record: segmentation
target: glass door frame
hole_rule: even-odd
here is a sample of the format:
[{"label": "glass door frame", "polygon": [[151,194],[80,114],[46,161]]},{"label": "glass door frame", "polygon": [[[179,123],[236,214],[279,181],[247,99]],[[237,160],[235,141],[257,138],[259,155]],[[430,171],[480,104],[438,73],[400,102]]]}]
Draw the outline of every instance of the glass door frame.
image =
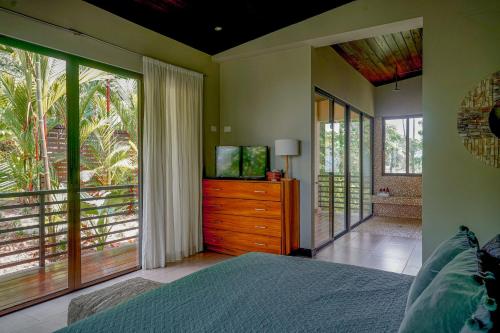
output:
[{"label": "glass door frame", "polygon": [[[142,143],[143,111],[143,75],[139,73],[67,53],[32,43],[13,38],[0,34],[0,44],[62,60],[66,62],[66,96],[67,102],[66,106],[67,128],[67,187],[68,213],[67,217],[68,271],[68,281],[67,288],[35,299],[30,300],[0,311],[0,316],[83,288],[141,269],[142,265],[142,245],[142,211],[143,201],[142,172],[143,168]],[[79,75],[79,69],[81,65],[97,69],[137,80],[138,92],[138,145],[139,149],[138,158],[138,217],[139,221],[138,252],[139,262],[136,267],[122,271],[85,283],[81,283],[80,225],[80,117],[79,92],[80,88]]]},{"label": "glass door frame", "polygon": [[[364,125],[367,120],[370,124],[370,133],[371,141],[370,139],[371,161],[371,173],[372,175],[370,183],[370,193],[373,194],[374,180],[374,153],[373,155],[374,147],[374,117],[369,115],[350,105],[348,105],[348,120],[350,125],[350,111],[357,113],[360,117],[360,138],[359,136],[360,144],[360,154],[359,158],[360,170],[360,204],[359,202],[360,210],[359,215],[361,220],[352,224],[348,213],[348,221],[347,232],[351,230],[373,216],[373,203],[372,206],[372,212],[369,216],[364,216],[364,203],[363,164],[364,160],[363,155],[363,151]],[[350,126],[348,126],[346,143],[350,149]],[[347,158],[350,158],[350,151],[347,149]],[[348,160],[347,166],[350,170],[350,164]],[[350,210],[350,201],[348,200],[348,205]],[[350,193],[350,187],[346,190]],[[350,186],[350,178],[348,182]]]},{"label": "glass door frame", "polygon": [[[343,100],[316,86],[314,88],[314,95],[319,95],[326,98],[330,101],[330,120],[333,125],[333,112],[334,102],[345,107],[344,119],[345,123],[344,140],[345,157],[344,178],[344,200],[345,204],[344,211],[344,215],[345,230],[340,233],[335,234],[333,218],[334,214],[330,214],[331,234],[329,240],[317,245],[313,237],[313,254],[346,234],[373,216],[373,203],[370,215],[364,217],[363,204],[363,149],[363,142],[364,122],[369,121],[371,126],[370,131],[371,141],[370,139],[371,159],[371,174],[370,191],[373,195],[374,179],[374,117],[367,114]],[[351,225],[350,212],[350,178],[349,174],[350,168],[350,129],[351,111],[360,115],[360,221]],[[313,130],[311,142],[315,143],[315,138],[313,137],[317,135]],[[312,188],[313,198],[316,194],[314,184],[312,184]],[[330,198],[334,188],[330,185]],[[312,226],[312,234],[314,238],[314,226]],[[312,168],[314,180],[314,164]],[[313,215],[311,221],[315,221]],[[311,149],[314,153],[315,148]]]}]

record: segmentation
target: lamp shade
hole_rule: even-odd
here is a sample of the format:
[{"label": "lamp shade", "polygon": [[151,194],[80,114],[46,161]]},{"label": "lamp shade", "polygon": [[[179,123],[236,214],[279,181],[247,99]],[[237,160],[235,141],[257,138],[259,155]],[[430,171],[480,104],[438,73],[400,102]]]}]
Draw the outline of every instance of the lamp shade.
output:
[{"label": "lamp shade", "polygon": [[294,156],[299,154],[299,141],[295,139],[278,139],[280,140],[275,140],[275,155],[280,156]]}]

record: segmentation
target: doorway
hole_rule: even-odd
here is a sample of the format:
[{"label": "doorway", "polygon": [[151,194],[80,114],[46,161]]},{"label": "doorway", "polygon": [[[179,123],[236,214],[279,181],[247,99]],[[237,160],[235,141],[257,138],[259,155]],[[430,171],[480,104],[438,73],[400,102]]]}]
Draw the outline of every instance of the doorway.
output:
[{"label": "doorway", "polygon": [[348,232],[354,227],[372,215],[373,170],[373,118],[345,102],[316,87],[315,92],[314,123],[314,245],[316,250],[327,245],[337,238]]}]

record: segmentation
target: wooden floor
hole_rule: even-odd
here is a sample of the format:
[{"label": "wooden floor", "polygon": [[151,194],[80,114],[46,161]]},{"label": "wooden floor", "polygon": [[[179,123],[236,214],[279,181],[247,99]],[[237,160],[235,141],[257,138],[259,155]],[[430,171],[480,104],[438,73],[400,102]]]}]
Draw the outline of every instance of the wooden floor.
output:
[{"label": "wooden floor", "polygon": [[[48,295],[52,293],[66,289],[68,286],[67,261],[65,260],[52,264],[48,265],[44,268],[36,268],[25,270],[10,274],[0,276],[0,311],[4,310],[15,305]],[[106,249],[101,252],[89,254],[82,256],[82,283],[90,282],[99,278],[128,269],[138,266],[138,250],[135,244],[121,246],[118,248]]]}]

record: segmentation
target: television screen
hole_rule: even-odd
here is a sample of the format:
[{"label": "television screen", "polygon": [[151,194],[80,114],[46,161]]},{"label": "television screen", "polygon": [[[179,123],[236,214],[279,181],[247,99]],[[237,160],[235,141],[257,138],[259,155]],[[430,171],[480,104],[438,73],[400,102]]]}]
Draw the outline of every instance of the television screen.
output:
[{"label": "television screen", "polygon": [[266,172],[268,168],[268,146],[243,146],[242,149],[242,177],[247,178],[262,178],[266,176]]},{"label": "television screen", "polygon": [[224,178],[236,178],[240,177],[240,162],[241,156],[240,151],[240,147],[236,146],[217,146],[216,149],[216,176]]}]

